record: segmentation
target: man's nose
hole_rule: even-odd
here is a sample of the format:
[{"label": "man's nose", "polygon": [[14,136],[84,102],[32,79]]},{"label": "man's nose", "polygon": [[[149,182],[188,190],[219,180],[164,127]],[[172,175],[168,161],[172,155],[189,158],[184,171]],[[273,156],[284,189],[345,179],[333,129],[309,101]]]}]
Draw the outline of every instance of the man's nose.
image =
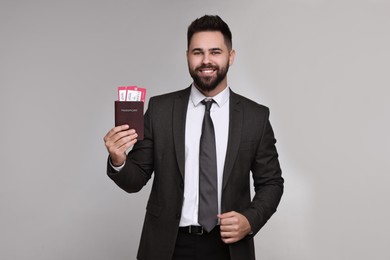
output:
[{"label": "man's nose", "polygon": [[206,64],[210,63],[209,54],[207,53],[206,52],[203,56],[203,58],[202,62],[205,64]]}]

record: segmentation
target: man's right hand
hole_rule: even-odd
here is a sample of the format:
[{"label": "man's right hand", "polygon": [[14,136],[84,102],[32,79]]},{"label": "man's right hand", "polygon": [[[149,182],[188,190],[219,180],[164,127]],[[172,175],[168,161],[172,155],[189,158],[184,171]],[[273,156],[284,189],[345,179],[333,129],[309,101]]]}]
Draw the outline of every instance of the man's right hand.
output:
[{"label": "man's right hand", "polygon": [[113,166],[122,166],[126,159],[126,150],[133,146],[137,141],[137,132],[133,129],[129,129],[129,125],[123,125],[112,128],[105,136],[104,139],[105,145],[110,157]]}]

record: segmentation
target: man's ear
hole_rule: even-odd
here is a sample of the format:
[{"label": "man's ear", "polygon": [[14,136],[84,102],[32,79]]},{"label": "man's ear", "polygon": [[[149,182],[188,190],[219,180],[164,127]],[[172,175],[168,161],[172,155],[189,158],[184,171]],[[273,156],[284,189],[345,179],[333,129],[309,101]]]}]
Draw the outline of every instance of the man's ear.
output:
[{"label": "man's ear", "polygon": [[236,54],[234,49],[232,49],[229,54],[229,66],[232,66],[234,62],[235,57],[235,53]]}]

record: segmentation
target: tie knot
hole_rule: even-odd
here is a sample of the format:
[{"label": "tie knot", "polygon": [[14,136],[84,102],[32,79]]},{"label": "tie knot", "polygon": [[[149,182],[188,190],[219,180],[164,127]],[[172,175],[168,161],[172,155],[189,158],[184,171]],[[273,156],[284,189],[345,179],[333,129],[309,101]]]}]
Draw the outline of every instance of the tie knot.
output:
[{"label": "tie knot", "polygon": [[205,109],[206,111],[210,111],[212,105],[214,101],[214,100],[210,98],[206,98],[200,102],[204,105],[205,105]]}]

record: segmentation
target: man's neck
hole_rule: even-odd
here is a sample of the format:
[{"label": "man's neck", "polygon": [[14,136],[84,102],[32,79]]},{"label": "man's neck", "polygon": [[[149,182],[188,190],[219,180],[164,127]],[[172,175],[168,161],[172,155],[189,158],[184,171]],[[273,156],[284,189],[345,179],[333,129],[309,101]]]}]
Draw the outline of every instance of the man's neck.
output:
[{"label": "man's neck", "polygon": [[194,85],[204,96],[209,97],[213,97],[217,95],[223,91],[228,85],[226,80],[224,80],[214,89],[209,91],[205,91],[201,89],[194,83]]}]

